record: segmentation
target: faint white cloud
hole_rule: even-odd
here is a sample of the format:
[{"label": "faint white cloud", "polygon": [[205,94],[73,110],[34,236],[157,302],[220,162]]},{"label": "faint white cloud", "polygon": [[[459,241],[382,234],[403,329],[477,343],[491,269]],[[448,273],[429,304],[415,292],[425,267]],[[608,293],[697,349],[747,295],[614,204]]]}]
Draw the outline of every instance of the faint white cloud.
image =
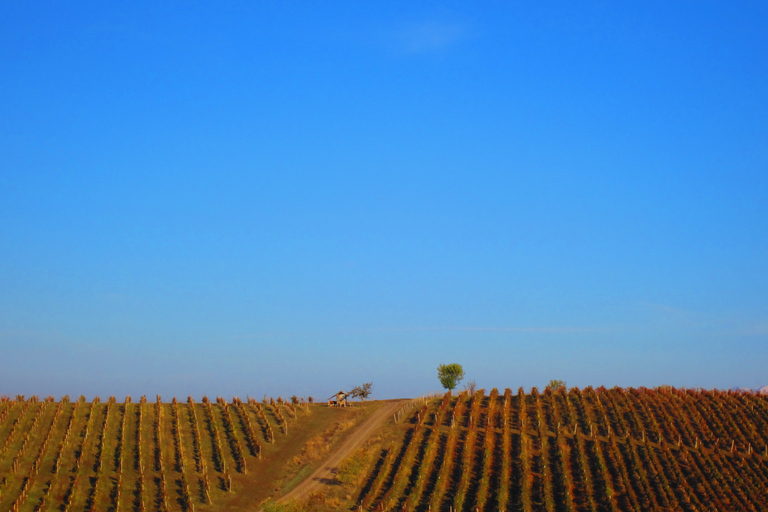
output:
[{"label": "faint white cloud", "polygon": [[750,326],[746,329],[746,333],[752,335],[768,335],[768,323],[764,323],[762,324],[758,324]]},{"label": "faint white cloud", "polygon": [[698,312],[669,305],[651,302],[638,302],[639,306],[653,312],[679,316],[689,316],[698,315]]},{"label": "faint white cloud", "polygon": [[465,26],[459,24],[436,21],[428,21],[416,24],[413,24],[393,33],[393,40],[399,50],[405,53],[429,53],[443,50],[453,45],[462,39],[467,36],[467,30]]},{"label": "faint white cloud", "polygon": [[768,335],[768,324],[762,323],[753,324],[735,325],[725,329],[715,330],[710,334],[725,337],[740,337],[744,336],[748,337],[753,336],[763,337]]},{"label": "faint white cloud", "polygon": [[636,307],[640,310],[650,313],[650,317],[643,325],[647,328],[673,328],[709,337],[768,336],[768,323],[761,318],[750,317],[746,312],[733,311],[703,312],[664,304],[649,302],[639,302]]},{"label": "faint white cloud", "polygon": [[51,338],[50,334],[43,331],[24,328],[20,328],[16,329],[0,329],[0,339],[13,339],[18,340],[41,339]]},{"label": "faint white cloud", "polygon": [[527,327],[513,326],[399,326],[395,327],[380,327],[353,329],[314,330],[298,331],[279,331],[247,334],[225,338],[232,341],[243,340],[285,338],[315,336],[362,335],[396,333],[443,332],[509,333],[534,333],[557,334],[590,333],[603,333],[617,331],[616,327],[553,326],[531,326]]},{"label": "faint white cloud", "polygon": [[443,328],[440,330],[479,332],[508,332],[531,333],[584,333],[609,332],[615,329],[604,327],[552,326],[547,327],[451,327]]},{"label": "faint white cloud", "polygon": [[122,293],[116,292],[108,292],[101,294],[97,295],[97,300],[104,302],[112,302],[121,301],[127,299],[128,297],[127,295]]}]

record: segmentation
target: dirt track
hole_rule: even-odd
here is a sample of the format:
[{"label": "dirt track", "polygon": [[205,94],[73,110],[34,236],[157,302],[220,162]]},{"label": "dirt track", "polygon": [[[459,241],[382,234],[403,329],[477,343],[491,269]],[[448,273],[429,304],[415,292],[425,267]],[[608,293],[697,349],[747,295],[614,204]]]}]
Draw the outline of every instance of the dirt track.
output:
[{"label": "dirt track", "polygon": [[281,498],[279,502],[284,503],[295,499],[298,500],[308,496],[314,491],[334,480],[336,471],[342,461],[362,445],[381,424],[407,402],[407,400],[399,400],[385,404],[359,425],[341,445],[325,459],[320,467],[291,491]]}]

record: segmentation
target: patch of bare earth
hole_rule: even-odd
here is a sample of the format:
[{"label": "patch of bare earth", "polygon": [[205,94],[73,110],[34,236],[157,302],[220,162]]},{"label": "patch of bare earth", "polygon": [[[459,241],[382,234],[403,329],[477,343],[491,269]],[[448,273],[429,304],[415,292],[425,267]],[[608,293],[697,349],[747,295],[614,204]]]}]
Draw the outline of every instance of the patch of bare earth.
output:
[{"label": "patch of bare earth", "polygon": [[300,501],[330,486],[339,484],[335,476],[342,462],[365,443],[378,428],[404,404],[404,400],[386,401],[379,409],[375,411],[350,433],[348,437],[334,450],[330,453],[316,470],[279,500],[280,503],[287,503],[294,500]]}]

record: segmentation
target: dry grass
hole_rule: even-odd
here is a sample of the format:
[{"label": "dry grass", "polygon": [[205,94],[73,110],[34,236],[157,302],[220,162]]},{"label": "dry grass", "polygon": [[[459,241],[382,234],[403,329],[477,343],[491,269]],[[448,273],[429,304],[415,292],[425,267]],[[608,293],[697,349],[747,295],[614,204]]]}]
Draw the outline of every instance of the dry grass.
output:
[{"label": "dry grass", "polygon": [[358,413],[353,417],[339,422],[332,425],[322,433],[311,438],[306,442],[300,454],[296,455],[291,461],[292,464],[301,467],[305,466],[322,458],[330,449],[337,440],[339,435],[357,423],[360,415]]}]

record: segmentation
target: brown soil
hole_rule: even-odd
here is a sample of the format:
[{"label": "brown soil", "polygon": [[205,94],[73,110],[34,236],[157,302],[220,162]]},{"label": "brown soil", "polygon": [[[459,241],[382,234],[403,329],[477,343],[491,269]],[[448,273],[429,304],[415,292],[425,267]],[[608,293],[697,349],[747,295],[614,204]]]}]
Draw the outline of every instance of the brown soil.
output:
[{"label": "brown soil", "polygon": [[318,469],[279,500],[282,504],[294,500],[300,500],[325,486],[332,485],[336,482],[335,475],[342,461],[349,456],[363,444],[377,429],[383,422],[397,411],[407,401],[403,400],[397,400],[386,403],[370,415],[363,423],[359,425],[343,443],[325,459]]}]

